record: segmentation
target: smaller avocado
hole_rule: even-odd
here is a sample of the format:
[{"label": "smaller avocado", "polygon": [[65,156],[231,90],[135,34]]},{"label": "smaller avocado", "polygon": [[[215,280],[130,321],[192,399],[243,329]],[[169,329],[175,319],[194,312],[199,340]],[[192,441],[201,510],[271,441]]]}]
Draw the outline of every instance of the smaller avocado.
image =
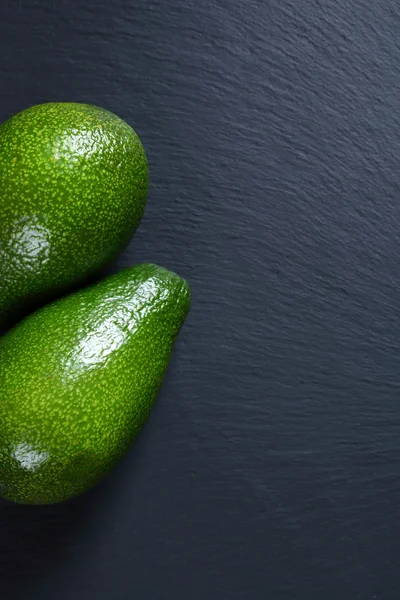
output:
[{"label": "smaller avocado", "polygon": [[83,280],[103,267],[125,247],[139,224],[144,211],[148,187],[148,167],[145,152],[138,136],[130,126],[116,115],[102,108],[80,103],[48,103],[31,107],[15,115],[0,126],[0,324],[9,313],[18,314],[21,308],[49,297]]},{"label": "smaller avocado", "polygon": [[174,341],[184,321],[190,305],[190,290],[188,284],[176,274],[153,264],[144,264],[124,270],[94,285],[63,298],[38,310],[22,321],[0,339],[0,495],[11,501],[28,504],[46,504],[60,502],[82,493],[101,480],[127,450],[145,422],[156,397],[169,361]]}]

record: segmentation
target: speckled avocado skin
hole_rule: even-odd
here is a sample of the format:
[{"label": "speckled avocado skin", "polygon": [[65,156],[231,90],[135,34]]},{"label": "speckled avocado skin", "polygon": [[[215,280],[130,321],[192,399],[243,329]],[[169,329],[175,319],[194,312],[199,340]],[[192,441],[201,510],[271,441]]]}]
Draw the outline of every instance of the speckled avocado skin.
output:
[{"label": "speckled avocado skin", "polygon": [[144,149],[137,135],[131,127],[117,116],[101,108],[78,103],[48,103],[29,108],[15,115],[0,126],[0,323],[10,311],[17,311],[21,305],[43,297],[51,290],[63,290],[73,283],[78,282],[104,265],[124,248],[138,225],[144,210],[148,186],[148,168]]},{"label": "speckled avocado skin", "polygon": [[21,322],[0,339],[0,495],[17,503],[44,504],[63,501],[83,492],[99,481],[125,452],[146,420],[168,364],[173,344],[190,307],[190,290],[188,284],[177,275],[155,265],[143,264],[123,271],[97,284],[70,295],[40,309]]}]

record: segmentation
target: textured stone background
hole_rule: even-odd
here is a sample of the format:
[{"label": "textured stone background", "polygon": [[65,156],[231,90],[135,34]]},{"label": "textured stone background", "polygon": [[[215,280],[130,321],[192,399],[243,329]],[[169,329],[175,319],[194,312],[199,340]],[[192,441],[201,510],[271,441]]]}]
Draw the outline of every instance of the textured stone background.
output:
[{"label": "textured stone background", "polygon": [[159,402],[140,440],[109,478],[86,496],[64,505],[36,509],[0,503],[0,586],[3,600],[132,600],[399,600],[400,480],[400,348],[400,7],[396,0],[140,0],[88,1],[5,0],[0,7],[0,121],[26,106],[49,100],[72,100],[99,104],[119,114],[137,129],[147,149],[151,170],[151,190],[146,214],[138,233],[114,269],[147,259],[173,268],[190,280],[194,299],[191,315],[181,335]]}]

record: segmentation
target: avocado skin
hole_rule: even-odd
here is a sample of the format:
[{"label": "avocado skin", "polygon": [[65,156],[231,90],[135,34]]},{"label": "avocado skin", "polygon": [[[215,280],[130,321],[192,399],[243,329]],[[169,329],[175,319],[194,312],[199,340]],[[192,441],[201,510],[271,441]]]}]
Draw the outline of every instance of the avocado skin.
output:
[{"label": "avocado skin", "polygon": [[47,504],[63,501],[82,493],[100,480],[127,450],[146,420],[157,394],[170,358],[172,346],[190,307],[190,290],[188,284],[176,274],[151,264],[144,264],[124,270],[96,284],[45,306],[23,320],[0,339],[0,496],[15,502],[27,504]]},{"label": "avocado skin", "polygon": [[20,314],[23,305],[32,305],[81,281],[105,265],[125,247],[136,229],[144,211],[148,187],[148,167],[145,152],[139,138],[132,128],[117,116],[99,107],[75,103],[48,103],[31,107],[15,115],[0,126],[0,324],[4,324],[6,315]]}]

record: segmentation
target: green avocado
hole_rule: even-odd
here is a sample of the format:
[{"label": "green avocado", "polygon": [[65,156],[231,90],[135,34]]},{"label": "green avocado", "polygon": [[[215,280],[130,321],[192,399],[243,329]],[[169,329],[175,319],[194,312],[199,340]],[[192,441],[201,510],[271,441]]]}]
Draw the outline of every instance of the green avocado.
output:
[{"label": "green avocado", "polygon": [[0,322],[9,313],[18,312],[20,307],[40,299],[49,293],[67,289],[71,284],[79,282],[106,264],[125,247],[138,225],[144,210],[148,186],[148,168],[144,149],[137,135],[131,127],[117,116],[101,108],[77,103],[48,103],[29,108],[15,115],[0,126]]},{"label": "green avocado", "polygon": [[151,264],[143,264],[125,270],[92,286],[60,299],[28,316],[0,339],[0,496],[18,503],[43,504],[60,502],[82,493],[100,480],[127,450],[148,417],[168,364],[174,341],[184,321],[190,305],[190,290],[188,284],[176,274]]}]

